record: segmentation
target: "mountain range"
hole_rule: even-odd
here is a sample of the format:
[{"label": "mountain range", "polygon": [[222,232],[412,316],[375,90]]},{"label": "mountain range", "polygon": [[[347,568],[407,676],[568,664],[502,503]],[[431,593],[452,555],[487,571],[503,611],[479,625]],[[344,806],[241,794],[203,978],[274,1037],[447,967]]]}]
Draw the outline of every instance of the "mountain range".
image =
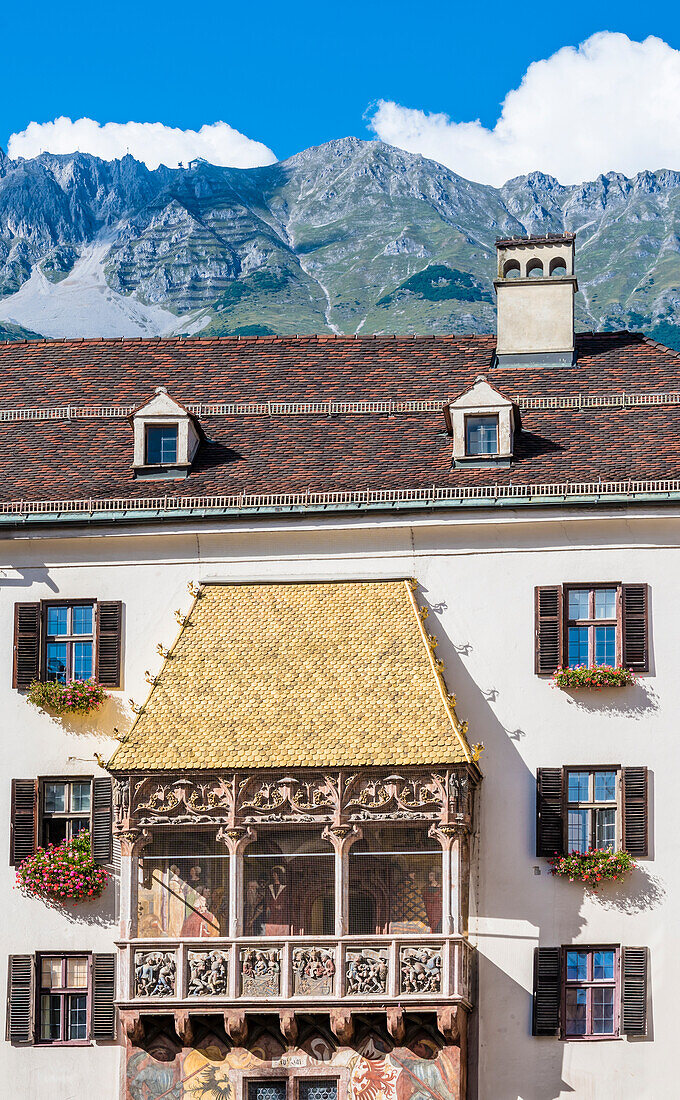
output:
[{"label": "mountain range", "polygon": [[181,168],[151,170],[130,156],[108,163],[88,154],[56,155],[45,153],[32,160],[10,159],[0,151],[0,339],[46,337],[329,333],[457,333],[494,331],[494,285],[496,236],[577,232],[578,329],[641,329],[672,346],[680,347],[680,172],[647,171],[630,178],[612,172],[580,185],[563,186],[551,176],[536,172],[510,180],[501,189],[468,181],[440,164],[377,142],[346,138],[309,149],[275,165],[247,170],[218,167],[199,160]]}]

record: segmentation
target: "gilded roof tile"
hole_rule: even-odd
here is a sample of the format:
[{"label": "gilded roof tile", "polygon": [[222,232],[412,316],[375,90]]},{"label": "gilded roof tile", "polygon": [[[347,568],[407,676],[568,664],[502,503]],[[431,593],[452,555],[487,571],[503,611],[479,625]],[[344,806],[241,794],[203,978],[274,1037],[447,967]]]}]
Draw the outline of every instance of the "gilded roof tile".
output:
[{"label": "gilded roof tile", "polygon": [[408,581],[278,584],[206,585],[202,591],[136,722],[110,762],[111,771],[145,770],[433,764],[471,761],[465,725],[458,720],[435,660]]}]

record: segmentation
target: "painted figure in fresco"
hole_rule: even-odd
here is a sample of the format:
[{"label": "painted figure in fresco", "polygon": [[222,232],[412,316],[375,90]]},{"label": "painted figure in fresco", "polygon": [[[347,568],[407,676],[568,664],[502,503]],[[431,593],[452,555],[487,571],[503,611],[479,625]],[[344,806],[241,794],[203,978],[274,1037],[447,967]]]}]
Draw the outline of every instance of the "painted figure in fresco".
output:
[{"label": "painted figure in fresco", "polygon": [[269,936],[288,935],[290,930],[290,894],[286,879],[285,868],[281,865],[275,865],[271,871],[271,880],[265,893],[266,911],[265,934]]},{"label": "painted figure in fresco", "polygon": [[200,887],[197,891],[193,893],[192,902],[187,895],[186,903],[188,912],[183,924],[181,932],[182,938],[214,936],[219,934],[219,919],[209,910],[209,891],[204,887]]},{"label": "painted figure in fresco", "polygon": [[428,873],[428,880],[427,885],[423,887],[422,896],[427,916],[427,922],[432,933],[440,933],[442,922],[442,888],[439,876],[436,870],[432,869]]},{"label": "painted figure in fresco", "polygon": [[259,936],[264,934],[264,891],[260,882],[256,879],[250,879],[246,885],[244,909],[244,933],[248,936]]}]

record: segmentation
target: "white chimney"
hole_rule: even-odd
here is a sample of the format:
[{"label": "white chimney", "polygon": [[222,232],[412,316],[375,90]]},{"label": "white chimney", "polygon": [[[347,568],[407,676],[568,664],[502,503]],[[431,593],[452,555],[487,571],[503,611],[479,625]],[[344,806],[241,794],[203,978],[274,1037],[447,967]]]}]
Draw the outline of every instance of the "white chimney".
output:
[{"label": "white chimney", "polygon": [[574,294],[578,288],[574,272],[574,250],[575,234],[504,238],[496,241],[498,268],[494,284],[497,296],[497,366],[512,367],[547,364],[571,364],[574,360]]}]

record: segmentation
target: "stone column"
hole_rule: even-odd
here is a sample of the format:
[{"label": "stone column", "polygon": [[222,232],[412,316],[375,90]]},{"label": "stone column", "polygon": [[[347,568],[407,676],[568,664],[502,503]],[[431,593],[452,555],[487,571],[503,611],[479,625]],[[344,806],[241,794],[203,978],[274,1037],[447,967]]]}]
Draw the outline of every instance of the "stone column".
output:
[{"label": "stone column", "polygon": [[337,938],[349,934],[349,868],[348,859],[351,846],[363,836],[361,828],[355,825],[347,824],[336,824],[325,827],[322,836],[332,844],[335,854],[334,868],[335,872],[335,895],[334,899],[335,913],[335,928],[334,933]]},{"label": "stone column", "polygon": [[431,825],[428,835],[438,840],[442,847],[442,932],[443,936],[463,935],[467,927],[467,847],[468,827],[459,823],[440,823]]},{"label": "stone column", "polygon": [[138,890],[139,870],[138,861],[142,851],[152,841],[152,834],[146,829],[121,830],[117,834],[120,843],[121,853],[120,888],[120,938],[127,940],[136,937],[138,913]]},{"label": "stone column", "polygon": [[234,826],[219,828],[216,838],[218,842],[224,843],[229,852],[229,926],[228,935],[230,939],[235,939],[243,934],[243,853],[247,846],[257,839],[257,832],[250,827]]}]

